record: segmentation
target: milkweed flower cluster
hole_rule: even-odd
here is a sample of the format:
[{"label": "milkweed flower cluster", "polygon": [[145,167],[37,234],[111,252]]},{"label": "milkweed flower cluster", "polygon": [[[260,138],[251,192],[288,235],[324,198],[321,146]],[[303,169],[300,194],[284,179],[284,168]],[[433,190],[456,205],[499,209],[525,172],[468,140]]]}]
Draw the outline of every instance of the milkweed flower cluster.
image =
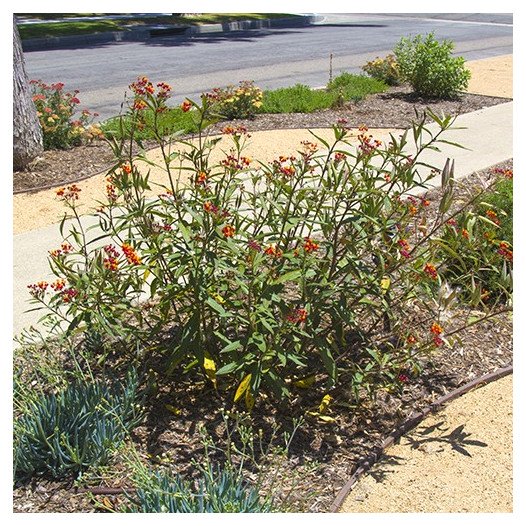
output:
[{"label": "milkweed flower cluster", "polygon": [[271,257],[278,258],[282,257],[283,253],[283,251],[274,243],[272,243],[264,250],[264,254]]},{"label": "milkweed flower cluster", "polygon": [[429,263],[426,263],[423,270],[431,279],[436,280],[438,277],[438,273],[436,268],[433,264]]},{"label": "milkweed flower cluster", "polygon": [[79,195],[82,190],[77,185],[73,184],[66,187],[63,187],[57,190],[56,193],[57,197],[64,199],[66,201],[74,201],[79,199]]},{"label": "milkweed flower cluster", "polygon": [[367,134],[368,130],[369,130],[367,126],[363,125],[359,127],[359,133],[357,137],[359,142],[359,146],[358,147],[362,152],[364,156],[369,156],[373,153],[382,145],[382,141],[373,138],[372,134]]},{"label": "milkweed flower cluster", "polygon": [[131,245],[127,243],[122,243],[121,248],[129,264],[135,265],[139,265],[141,263],[141,259],[137,254],[135,250]]},{"label": "milkweed flower cluster", "polygon": [[311,253],[315,252],[319,250],[319,243],[315,242],[312,238],[308,237],[306,237],[304,241],[304,243],[303,247],[306,253]]},{"label": "milkweed flower cluster", "polygon": [[[172,89],[170,85],[164,82],[158,82],[155,88],[147,76],[139,76],[136,81],[131,83],[129,86],[134,95],[131,107],[135,112],[141,112],[149,107],[157,113],[163,112],[167,110],[166,104],[166,100],[171,97]],[[140,121],[140,125],[144,125],[144,122]]]},{"label": "milkweed flower cluster", "polygon": [[70,253],[74,250],[73,249],[72,245],[66,242],[64,242],[63,244],[62,242],[60,249],[54,249],[49,251],[50,256],[53,258],[57,258],[65,255]]},{"label": "milkweed flower cluster", "polygon": [[231,225],[226,224],[222,229],[222,233],[225,238],[230,238],[234,236],[236,232],[235,228]]},{"label": "milkweed flower cluster", "polygon": [[499,246],[496,252],[507,260],[511,262],[513,261],[513,251],[509,248],[509,244],[507,242],[503,241],[499,243]]},{"label": "milkweed flower cluster", "polygon": [[307,320],[308,314],[306,309],[302,308],[296,308],[296,309],[289,313],[286,318],[288,322],[295,324],[299,324],[304,322]]}]

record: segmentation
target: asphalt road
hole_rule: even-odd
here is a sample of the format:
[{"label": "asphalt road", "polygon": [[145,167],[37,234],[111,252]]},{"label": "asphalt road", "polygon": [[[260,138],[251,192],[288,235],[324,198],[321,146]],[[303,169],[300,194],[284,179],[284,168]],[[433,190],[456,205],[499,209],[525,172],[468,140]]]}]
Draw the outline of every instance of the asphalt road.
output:
[{"label": "asphalt road", "polygon": [[401,36],[423,34],[434,31],[437,38],[447,38],[456,42],[455,52],[470,60],[512,53],[512,34],[511,15],[457,15],[437,14],[347,15],[327,15],[321,23],[304,28],[272,29],[206,34],[189,37],[163,37],[144,42],[118,42],[67,49],[26,52],[26,66],[29,77],[49,82],[64,82],[67,88],[80,90],[81,105],[99,113],[102,120],[118,113],[127,86],[139,75],[146,75],[156,82],[165,80],[174,87],[173,103],[180,103],[185,97],[196,98],[202,92],[217,86],[225,86],[244,79],[253,80],[263,89],[282,87],[302,83],[315,87],[326,85],[329,75],[329,54],[333,54],[333,75],[342,71],[357,72],[367,60],[388,54]]}]

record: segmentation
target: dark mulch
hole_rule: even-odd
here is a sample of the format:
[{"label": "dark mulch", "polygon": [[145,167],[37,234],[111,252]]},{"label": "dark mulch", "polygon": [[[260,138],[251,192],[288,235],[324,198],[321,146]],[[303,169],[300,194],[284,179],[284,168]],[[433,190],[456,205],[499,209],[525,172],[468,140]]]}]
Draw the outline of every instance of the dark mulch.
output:
[{"label": "dark mulch", "polygon": [[[417,97],[406,87],[392,87],[387,92],[368,96],[363,101],[347,103],[344,108],[337,110],[324,110],[308,114],[269,114],[259,115],[253,120],[241,120],[235,121],[237,125],[243,125],[250,131],[293,128],[319,128],[330,127],[340,119],[346,119],[350,127],[358,127],[364,124],[371,128],[407,128],[415,118],[415,111],[420,113],[429,108],[434,112],[455,115],[474,111],[508,101],[502,98],[471,94],[463,94],[456,100],[445,101],[424,99]],[[13,192],[24,192],[51,185],[56,186],[72,182],[103,171],[111,164],[113,156],[110,148],[104,141],[87,146],[81,146],[63,151],[57,150],[47,151],[33,163],[27,171],[13,173]],[[210,132],[219,132],[224,125],[222,123],[211,128]]]},{"label": "dark mulch", "polygon": [[[267,481],[278,498],[287,499],[291,511],[326,512],[340,489],[348,480],[360,459],[377,449],[386,435],[412,413],[423,408],[444,394],[476,378],[512,363],[512,315],[508,312],[498,314],[463,331],[460,341],[452,341],[452,347],[442,347],[433,355],[422,359],[423,373],[401,386],[400,391],[389,394],[382,391],[376,400],[359,409],[345,405],[345,395],[341,391],[334,404],[335,424],[324,424],[309,417],[293,439],[288,458],[280,460],[279,477]],[[157,468],[164,452],[169,460],[162,463],[180,473],[192,475],[191,459],[198,459],[204,453],[198,427],[203,424],[218,441],[224,440],[225,428],[220,412],[225,403],[225,397],[211,390],[203,390],[203,385],[177,382],[160,392],[149,411],[148,421],[135,432],[134,444],[142,460]],[[70,482],[60,483],[39,480],[14,490],[14,512],[94,512],[94,502],[84,495],[76,495]],[[274,422],[290,428],[292,416],[304,414],[306,408],[319,402],[320,394],[308,390],[300,394],[290,405],[278,406],[267,399],[259,400],[252,416],[255,429],[262,428],[265,439],[269,437]],[[473,191],[484,186],[496,177],[493,167],[468,176],[458,183],[455,206],[468,199]],[[116,487],[129,484],[126,467],[120,463],[109,469],[103,480],[93,479],[90,483]],[[460,305],[450,311],[450,318],[446,325],[448,332],[461,326],[469,316],[480,314]],[[100,505],[115,506],[124,501],[122,496],[94,497]],[[431,201],[430,211],[436,208],[438,192],[433,190],[427,196]],[[166,403],[181,410],[177,415],[167,410]],[[511,160],[496,166],[500,168],[513,168]]]}]

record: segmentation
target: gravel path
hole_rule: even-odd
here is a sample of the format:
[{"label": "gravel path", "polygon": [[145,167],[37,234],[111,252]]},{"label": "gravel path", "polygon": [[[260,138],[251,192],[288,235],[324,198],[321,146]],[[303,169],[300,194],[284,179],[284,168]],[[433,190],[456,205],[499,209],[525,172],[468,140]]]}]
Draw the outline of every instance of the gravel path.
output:
[{"label": "gravel path", "polygon": [[426,419],[396,445],[388,449],[386,456],[359,480],[342,506],[341,512],[362,513],[440,513],[444,512],[457,513],[463,512],[508,513],[513,511],[512,396],[512,374],[466,394],[449,405],[441,412]]}]

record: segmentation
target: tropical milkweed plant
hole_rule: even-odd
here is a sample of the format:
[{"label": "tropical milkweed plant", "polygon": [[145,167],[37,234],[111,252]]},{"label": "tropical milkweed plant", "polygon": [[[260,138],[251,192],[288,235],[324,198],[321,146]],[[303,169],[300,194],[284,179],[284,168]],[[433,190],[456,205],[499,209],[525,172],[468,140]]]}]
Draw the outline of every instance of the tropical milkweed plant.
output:
[{"label": "tropical milkweed plant", "polygon": [[[157,134],[166,181],[161,187],[153,183],[144,167],[147,157],[134,155],[134,131],[156,123],[142,118],[147,107],[155,116],[164,112],[172,88],[163,82],[155,86],[144,77],[130,86],[135,95],[129,100],[127,117],[133,124],[126,140],[112,140],[116,162],[107,174],[106,198],[95,213],[97,242],[88,242],[87,231],[77,212],[78,187],[72,185],[57,192],[78,221],[60,247],[50,254],[50,264],[57,278],[53,283],[40,282],[31,286],[34,301],[50,310],[73,330],[94,330],[107,338],[125,343],[133,356],[140,345],[144,356],[161,356],[168,379],[198,368],[213,387],[230,390],[234,400],[251,408],[262,389],[284,400],[296,386],[306,385],[324,390],[346,383],[358,394],[363,387],[370,391],[397,383],[405,372],[419,369],[418,355],[448,344],[442,313],[452,294],[446,294],[433,239],[447,221],[453,193],[453,171],[449,165],[442,172],[442,193],[438,220],[427,221],[429,201],[420,194],[437,171],[420,159],[428,148],[437,148],[454,119],[428,113],[400,136],[392,135],[386,144],[374,139],[364,126],[357,131],[357,144],[344,121],[333,125],[334,139],[331,143],[313,134],[312,141],[303,141],[296,154],[257,163],[243,153],[248,133],[241,127],[226,126],[221,136],[209,137],[204,129],[219,117],[214,99],[204,94],[199,103],[187,100],[180,107],[192,114],[200,131],[192,142]],[[219,162],[211,162],[211,154],[219,149],[224,153]],[[425,118],[432,118],[436,128],[426,127]],[[409,140],[414,143],[412,156],[407,153]]]}]

